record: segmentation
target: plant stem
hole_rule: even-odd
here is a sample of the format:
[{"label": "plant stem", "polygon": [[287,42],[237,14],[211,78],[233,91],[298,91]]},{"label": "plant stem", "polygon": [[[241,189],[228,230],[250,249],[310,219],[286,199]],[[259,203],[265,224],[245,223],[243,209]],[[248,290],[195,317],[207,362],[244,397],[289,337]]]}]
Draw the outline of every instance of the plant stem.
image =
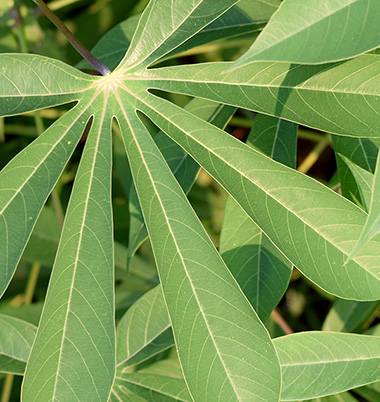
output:
[{"label": "plant stem", "polygon": [[52,191],[51,195],[53,203],[56,213],[61,229],[63,228],[64,220],[64,215],[63,210],[59,196],[56,188],[55,187]]},{"label": "plant stem", "polygon": [[289,335],[293,333],[295,333],[294,332],[282,316],[277,309],[274,309],[271,314],[270,318],[277,324],[278,324],[285,334]]},{"label": "plant stem", "polygon": [[4,381],[1,398],[1,402],[9,402],[11,394],[14,377],[14,374],[7,374],[4,380]]},{"label": "plant stem", "polygon": [[29,52],[28,51],[28,47],[24,33],[23,28],[23,19],[20,12],[18,1],[12,9],[12,15],[15,22],[15,29],[18,42],[19,46],[20,52],[25,53]]},{"label": "plant stem", "polygon": [[38,135],[41,135],[44,131],[44,125],[42,117],[38,110],[35,112],[34,113],[34,121],[35,125]]},{"label": "plant stem", "polygon": [[28,281],[25,292],[24,301],[25,304],[28,305],[32,303],[32,301],[36,286],[41,266],[42,265],[38,262],[34,262],[36,263],[33,263],[31,271],[29,276]]},{"label": "plant stem", "polygon": [[304,160],[299,166],[299,167],[296,169],[302,173],[306,174],[316,162],[327,147],[331,144],[331,140],[329,135],[324,135],[326,136],[321,136],[320,140]]},{"label": "plant stem", "polygon": [[63,34],[68,40],[71,44],[82,56],[86,60],[98,71],[104,76],[111,73],[110,69],[93,56],[84,46],[69,30],[63,23],[49,8],[44,2],[43,0],[33,0],[38,6],[41,10],[50,20]]},{"label": "plant stem", "polygon": [[0,119],[0,142],[4,142],[5,140],[5,124],[4,119],[2,116]]}]

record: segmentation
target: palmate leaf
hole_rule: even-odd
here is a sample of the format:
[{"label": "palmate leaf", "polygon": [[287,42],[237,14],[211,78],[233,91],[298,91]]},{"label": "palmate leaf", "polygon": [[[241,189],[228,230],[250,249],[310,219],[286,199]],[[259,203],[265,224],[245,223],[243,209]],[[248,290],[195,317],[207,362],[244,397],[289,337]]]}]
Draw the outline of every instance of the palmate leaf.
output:
[{"label": "palmate leaf", "polygon": [[39,328],[26,370],[22,398],[23,402],[70,400],[87,401],[108,400],[114,378],[115,359],[112,221],[110,189],[111,173],[111,120],[115,116],[121,127],[137,192],[152,243],[185,380],[192,398],[198,401],[249,400],[279,401],[281,379],[278,358],[268,334],[202,227],[154,141],[140,119],[140,111],[177,141],[186,151],[220,181],[287,257],[323,288],[341,296],[363,300],[380,298],[378,263],[379,246],[377,239],[343,269],[342,262],[352,248],[366,219],[365,213],[322,185],[266,157],[192,114],[147,92],[152,88],[185,93],[235,106],[241,106],[343,135],[378,137],[378,55],[364,56],[346,63],[314,67],[289,66],[283,63],[255,63],[230,72],[231,62],[189,67],[145,69],[179,47],[233,6],[236,2],[152,0],[142,16],[128,54],[117,70],[105,77],[91,77],[61,63],[36,56],[1,56],[0,105],[5,116],[75,101],[77,105],[13,160],[2,173],[1,213],[6,242],[0,242],[1,269],[5,283],[9,280],[46,198],[57,180],[88,122],[92,125],[74,186]]},{"label": "palmate leaf", "polygon": [[380,34],[376,28],[380,19],[380,0],[326,0],[322,2],[316,2],[312,0],[286,0],[281,5],[252,47],[235,63],[236,67],[255,61],[281,61],[306,64],[323,63],[347,59],[364,53],[380,46]]}]

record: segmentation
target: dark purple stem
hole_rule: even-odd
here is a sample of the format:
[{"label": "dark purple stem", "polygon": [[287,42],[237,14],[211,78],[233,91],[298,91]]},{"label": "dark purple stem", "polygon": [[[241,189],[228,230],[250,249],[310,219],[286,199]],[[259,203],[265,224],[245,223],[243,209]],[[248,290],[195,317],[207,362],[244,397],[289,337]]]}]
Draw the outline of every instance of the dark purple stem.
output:
[{"label": "dark purple stem", "polygon": [[98,71],[104,76],[112,72],[111,70],[92,55],[84,46],[69,30],[63,23],[48,7],[43,0],[34,0],[34,1],[45,15],[47,17],[51,20],[55,26],[59,29],[72,45],[82,56],[86,60]]}]

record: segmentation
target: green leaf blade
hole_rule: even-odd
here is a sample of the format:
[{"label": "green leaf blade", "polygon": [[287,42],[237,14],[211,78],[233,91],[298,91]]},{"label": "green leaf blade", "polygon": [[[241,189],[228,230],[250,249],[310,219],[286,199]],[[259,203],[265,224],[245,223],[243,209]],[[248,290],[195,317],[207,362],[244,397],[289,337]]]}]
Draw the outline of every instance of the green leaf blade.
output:
[{"label": "green leaf blade", "polygon": [[[178,351],[187,383],[193,398],[198,401],[214,401],[219,400],[250,401],[253,396],[266,401],[277,401],[280,384],[277,368],[277,358],[273,352],[268,334],[240,290],[201,226],[179,186],[145,128],[134,112],[126,106],[133,100],[121,93],[125,121],[118,122],[122,126],[127,123],[131,129],[126,131],[125,143],[131,165],[131,169],[156,258],[165,299],[171,320]],[[252,344],[252,336],[256,340]],[[252,378],[248,383],[247,377]]]},{"label": "green leaf blade", "polygon": [[0,73],[0,116],[10,116],[57,105],[80,99],[84,93],[94,82],[94,78],[86,75],[62,62],[45,57],[29,54],[0,54],[0,61],[1,68]]},{"label": "green leaf blade", "polygon": [[137,72],[125,77],[129,86],[135,81],[143,80],[146,87],[170,92],[181,93],[247,109],[274,116],[310,127],[335,134],[357,137],[380,138],[380,125],[378,117],[380,110],[379,94],[380,90],[380,82],[377,78],[379,73],[380,55],[365,55],[342,63],[313,66],[293,65],[285,63],[257,62],[232,70],[230,69],[231,63],[204,63],[193,65],[152,69]]},{"label": "green leaf blade", "polygon": [[283,386],[280,400],[294,400],[314,398],[344,391],[362,385],[377,381],[380,379],[379,352],[380,337],[352,334],[316,332],[304,332],[274,339],[274,343],[279,354],[283,378]]},{"label": "green leaf blade", "polygon": [[265,323],[283,295],[288,286],[292,270],[292,266],[276,248],[259,228],[230,196],[226,204],[219,248],[222,257],[260,318]]},{"label": "green leaf blade", "polygon": [[117,377],[114,386],[114,392],[119,395],[124,387],[138,395],[148,402],[173,402],[177,401],[182,402],[193,402],[187,389],[185,381],[182,379],[147,373],[125,373],[121,377]]},{"label": "green leaf blade", "polygon": [[[167,162],[184,191],[187,195],[193,185],[199,170],[199,165],[188,155],[173,141],[162,132],[159,132],[155,137],[155,141]],[[223,129],[235,111],[235,108],[200,99],[194,99],[184,108],[197,116],[209,122]],[[144,222],[136,191],[132,186],[129,196],[130,210],[130,230],[128,248],[128,262],[130,260],[138,248],[148,236]]]},{"label": "green leaf blade", "polygon": [[4,315],[0,315],[0,372],[5,373],[10,373],[19,375],[23,375],[30,351],[36,332],[37,328],[33,325],[25,321],[12,317]]},{"label": "green leaf blade", "polygon": [[369,209],[369,213],[364,227],[362,232],[358,240],[350,254],[349,259],[353,256],[366,244],[373,238],[380,233],[380,152],[378,156],[375,172],[373,179],[373,184],[371,200]]},{"label": "green leaf blade", "polygon": [[80,104],[56,122],[28,147],[14,158],[0,173],[2,187],[0,191],[0,293],[3,294],[9,283],[39,214],[46,200],[56,183],[75,148],[85,127],[88,117],[84,115],[87,107]]},{"label": "green leaf blade", "polygon": [[323,324],[322,329],[323,331],[346,332],[352,332],[360,330],[361,328],[375,312],[379,305],[380,301],[370,302],[359,302],[350,300],[336,299],[333,304],[328,313]]},{"label": "green leaf blade", "polygon": [[[366,212],[368,212],[371,200],[372,194],[373,178],[373,174],[354,163],[349,159],[343,155],[336,153],[338,167],[341,163],[345,164],[345,168],[349,170],[352,176],[355,181],[355,185],[358,191],[358,194],[360,198],[360,202]],[[343,191],[343,184],[342,189],[343,194],[349,192],[350,188],[345,188],[345,191]],[[353,191],[351,189],[350,193],[352,195]],[[346,169],[342,168],[340,169],[344,171]],[[358,201],[357,199],[354,201]]]},{"label": "green leaf blade", "polygon": [[[167,101],[140,92],[139,96],[141,108],[155,123],[178,143],[231,194],[271,240],[286,256],[289,260],[309,278],[325,290],[339,297],[365,301],[374,300],[380,298],[380,288],[378,258],[379,248],[378,239],[374,239],[372,244],[365,247],[350,265],[343,265],[358,237],[367,215],[359,208],[321,184],[306,176],[274,161],[207,123],[200,120]],[[195,129],[194,120],[198,121]]]},{"label": "green leaf blade", "polygon": [[353,57],[367,52],[378,47],[380,43],[380,35],[376,27],[380,18],[380,2],[376,0],[343,0],[339,1],[327,0],[322,3],[311,0],[286,0],[281,5],[265,28],[262,33],[249,50],[234,63],[236,67],[255,61],[279,61],[308,64],[333,62]]},{"label": "green leaf blade", "polygon": [[145,360],[158,353],[171,347],[174,343],[170,322],[163,297],[161,287],[157,286],[146,294],[140,299],[128,310],[119,323],[117,329],[117,366],[128,366],[140,363]]},{"label": "green leaf blade", "polygon": [[180,45],[225,12],[235,4],[239,0],[225,0],[222,2],[216,2],[208,0],[197,0],[193,2],[184,2],[180,0],[154,0],[149,3],[141,17],[129,49],[119,67],[124,70],[138,67],[146,67]]},{"label": "green leaf blade", "polygon": [[[224,39],[258,31],[270,17],[280,4],[280,0],[241,0],[224,14],[181,45],[166,55],[165,59],[194,48],[220,39]],[[105,34],[93,48],[92,53],[96,58],[112,70],[118,66],[127,51],[139,21],[140,15],[135,15],[122,22]],[[89,63],[83,60],[76,66],[79,68],[90,68]]]},{"label": "green leaf blade", "polygon": [[111,143],[110,132],[112,115],[107,107],[106,100],[94,104],[96,113],[77,175],[67,213],[60,243],[37,335],[28,364],[22,391],[22,400],[26,402],[45,400],[102,401],[107,400],[113,382],[115,365],[114,290],[112,233],[113,229],[110,196],[111,170]]}]

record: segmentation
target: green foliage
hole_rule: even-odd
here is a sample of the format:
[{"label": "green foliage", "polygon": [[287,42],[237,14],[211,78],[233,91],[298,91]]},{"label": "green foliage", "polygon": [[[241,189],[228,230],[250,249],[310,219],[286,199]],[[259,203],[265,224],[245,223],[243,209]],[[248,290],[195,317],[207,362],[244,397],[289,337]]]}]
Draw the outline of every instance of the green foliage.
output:
[{"label": "green foliage", "polygon": [[[79,71],[92,69],[85,61],[78,63],[59,43],[56,50],[66,62],[26,52],[39,46],[25,34],[24,22],[29,18],[37,27],[36,14],[18,1],[0,13],[8,53],[0,54],[0,144],[1,148],[0,199],[0,370],[4,375],[2,401],[166,401],[223,401],[337,400],[356,401],[358,395],[369,400],[380,394],[379,335],[376,324],[365,334],[342,333],[366,331],[376,318],[380,297],[379,172],[380,106],[379,53],[370,51],[379,47],[379,0],[341,1],[186,0],[112,1],[101,11],[102,2],[55,1],[48,4],[56,10],[70,6],[64,16],[80,29],[86,13],[101,21],[112,10],[114,28],[97,41],[92,53],[113,72],[101,77]],[[328,185],[297,170],[297,139],[308,133],[322,143],[328,137],[309,130],[316,129],[331,134],[337,162],[337,173]],[[251,132],[241,142],[227,131],[242,119]],[[8,137],[8,130],[30,132],[31,121],[38,138]],[[310,305],[335,299],[327,315]],[[13,374],[23,377],[21,394],[11,389]],[[215,195],[226,202],[222,220]],[[301,333],[293,334],[282,315]],[[87,43],[95,43],[91,26]],[[125,10],[125,22],[118,13]]]}]

